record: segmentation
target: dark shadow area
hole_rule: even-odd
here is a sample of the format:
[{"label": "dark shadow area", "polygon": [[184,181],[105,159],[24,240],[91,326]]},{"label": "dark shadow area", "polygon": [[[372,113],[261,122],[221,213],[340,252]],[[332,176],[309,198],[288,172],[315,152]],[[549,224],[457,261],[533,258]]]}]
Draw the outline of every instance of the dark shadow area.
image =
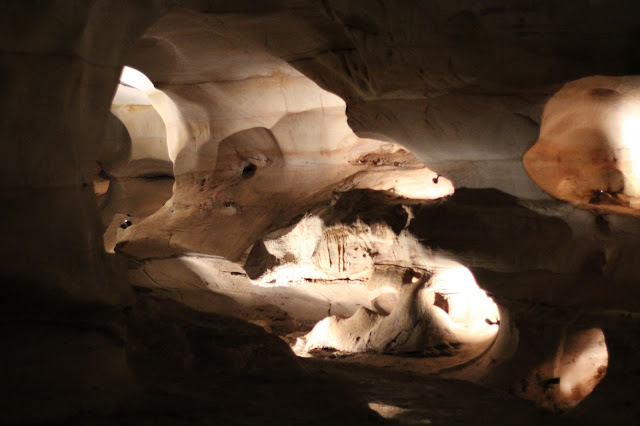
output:
[{"label": "dark shadow area", "polygon": [[304,369],[283,340],[239,319],[192,310],[176,301],[158,299],[140,293],[128,320],[127,358],[138,382],[143,388],[143,400],[148,404],[144,412],[134,411],[114,418],[121,421],[139,417],[148,422],[150,411],[153,417],[191,424],[313,424],[322,425],[342,421],[346,424],[385,424],[380,417],[368,410],[363,400],[342,380]]},{"label": "dark shadow area", "polygon": [[555,261],[556,253],[562,248],[571,243],[572,232],[567,223],[560,219],[535,212],[521,205],[515,197],[493,189],[472,189],[460,188],[452,195],[429,204],[413,207],[414,217],[408,228],[411,233],[417,236],[424,245],[434,248],[455,252],[458,257],[468,257],[476,262],[486,262],[490,264],[501,265],[511,268],[535,269],[542,268]]},{"label": "dark shadow area", "polygon": [[103,139],[99,141],[96,159],[100,165],[108,174],[111,171],[125,166],[131,156],[132,144],[131,136],[125,126],[119,118],[111,112],[109,112],[105,126],[105,131]]},{"label": "dark shadow area", "polygon": [[246,261],[245,260],[244,268],[248,276],[252,279],[256,279],[266,272],[268,270],[274,267],[278,264],[278,259],[268,251],[264,244],[263,240],[260,240],[254,244],[250,251]]},{"label": "dark shadow area", "polygon": [[367,400],[372,408],[379,410],[399,424],[470,425],[573,425],[572,421],[555,416],[505,392],[487,388],[472,383],[456,380],[449,380],[408,372],[336,360],[300,359],[303,364],[313,370],[337,377],[350,384],[361,396]]},{"label": "dark shadow area", "polygon": [[420,202],[419,201],[400,198],[383,191],[360,189],[336,194],[338,198],[334,205],[318,214],[324,221],[327,226],[332,226],[343,223],[351,223],[360,220],[370,226],[379,223],[383,223],[388,224],[397,235],[404,229],[407,223],[408,215],[407,211],[401,206],[404,204],[414,204]]},{"label": "dark shadow area", "polygon": [[243,168],[242,173],[243,178],[250,178],[254,176],[257,170],[257,166],[254,164],[250,163]]}]

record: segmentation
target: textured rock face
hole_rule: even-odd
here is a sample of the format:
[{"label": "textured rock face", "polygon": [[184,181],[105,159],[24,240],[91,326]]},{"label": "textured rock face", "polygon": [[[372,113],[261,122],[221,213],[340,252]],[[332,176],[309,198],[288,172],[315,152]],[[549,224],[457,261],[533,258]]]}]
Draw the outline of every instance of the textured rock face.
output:
[{"label": "textured rock face", "polygon": [[[638,188],[635,149],[637,78],[582,76],[638,74],[637,3],[629,1],[461,1],[317,1],[295,0],[214,2],[116,1],[0,2],[1,136],[0,201],[2,244],[2,382],[13,392],[0,402],[1,423],[126,422],[241,423],[374,423],[380,421],[359,398],[304,370],[283,342],[257,327],[227,316],[239,316],[281,336],[320,323],[304,344],[348,350],[454,356],[448,365],[436,356],[431,372],[458,364],[447,375],[502,389],[595,425],[637,423],[638,288]],[[460,266],[498,304],[500,325],[496,336],[459,366],[454,323],[496,330],[498,318],[463,308],[470,301],[439,288],[450,271],[443,264]],[[143,72],[151,80],[140,85],[118,79],[124,64]]]},{"label": "textured rock face", "polygon": [[[142,257],[164,256],[187,252],[198,252],[237,260],[262,236],[293,223],[311,207],[330,198],[332,191],[342,188],[370,188],[389,191],[411,198],[433,198],[452,192],[452,186],[446,178],[433,182],[436,175],[409,153],[392,144],[357,137],[347,125],[344,101],[321,88],[286,62],[269,54],[265,46],[252,45],[235,33],[248,24],[244,19],[231,20],[226,31],[215,31],[211,17],[187,11],[177,11],[164,17],[151,27],[130,54],[130,62],[156,80],[156,88],[148,90],[148,96],[165,123],[169,156],[172,160],[176,183],[171,201],[150,218],[123,233],[116,251]],[[158,63],[175,64],[176,72],[158,69]],[[156,40],[171,40],[171,50]],[[203,53],[197,56],[192,53],[198,47]]]},{"label": "textured rock face", "polygon": [[555,197],[570,202],[579,207],[602,213],[611,212],[636,215],[640,203],[638,199],[640,188],[638,143],[640,111],[636,105],[638,98],[640,82],[636,77],[590,77],[567,84],[549,100],[545,107],[539,139],[524,157],[525,168],[540,187]]},{"label": "textured rock face", "polygon": [[[111,107],[111,114],[105,130],[105,136],[99,148],[97,157],[98,173],[93,179],[104,226],[120,225],[126,220],[137,222],[155,212],[171,197],[173,180],[173,164],[168,154],[165,124],[148,97],[155,95],[153,84],[142,74],[125,66],[120,77],[121,81],[116,90]],[[108,252],[113,252],[115,232],[112,230],[106,234],[105,247]],[[113,224],[115,216],[119,223]]]},{"label": "textured rock face", "polygon": [[[165,127],[164,122],[151,103],[148,96],[141,90],[120,84],[112,102],[111,112],[126,128],[130,146],[128,158],[122,160],[126,160],[126,166],[119,169],[115,167],[108,167],[108,171],[115,177],[138,177],[164,175],[173,175],[173,165],[168,156]],[[107,140],[103,145],[107,149],[122,143],[121,141]]]},{"label": "textured rock face", "polygon": [[[331,348],[347,352],[376,352],[388,354],[407,354],[423,356],[451,356],[463,345],[483,343],[476,351],[480,353],[492,343],[498,328],[493,326],[499,322],[498,309],[486,295],[476,287],[471,276],[465,280],[460,278],[460,273],[456,270],[456,279],[449,281],[444,274],[436,275],[432,281],[428,281],[426,277],[413,283],[406,283],[398,292],[397,301],[382,306],[379,300],[375,305],[381,314],[362,307],[352,316],[346,319],[331,317],[319,322],[310,333],[297,343],[294,349],[298,353],[304,353],[319,348]],[[454,268],[447,273],[454,274]],[[440,285],[433,283],[438,280]]]},{"label": "textured rock face", "polygon": [[556,85],[588,74],[629,73],[630,63],[636,63],[631,40],[625,34],[634,27],[633,19],[621,16],[610,21],[601,19],[602,13],[612,14],[633,9],[628,1],[608,5],[583,2],[557,4],[552,2],[520,2],[507,6],[498,1],[464,2],[378,2],[374,7],[367,1],[344,2],[330,1],[323,3],[332,22],[339,25],[339,42],[342,49],[316,50],[318,54],[294,60],[294,64],[325,86],[332,89],[347,101],[350,124],[358,134],[388,137],[403,143],[432,169],[452,179],[456,186],[477,187],[492,187],[526,198],[540,198],[540,194],[525,175],[521,163],[521,156],[535,139],[540,106]]}]

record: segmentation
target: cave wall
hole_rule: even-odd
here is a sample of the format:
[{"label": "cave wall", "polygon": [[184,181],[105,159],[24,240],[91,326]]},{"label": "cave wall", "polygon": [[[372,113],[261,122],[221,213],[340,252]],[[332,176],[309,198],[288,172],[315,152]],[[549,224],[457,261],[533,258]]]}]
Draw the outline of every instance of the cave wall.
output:
[{"label": "cave wall", "polygon": [[[571,317],[579,331],[601,328],[609,350],[611,368],[601,385],[575,413],[586,420],[615,400],[621,420],[637,417],[631,392],[639,378],[635,372],[636,282],[637,221],[614,213],[603,219],[549,199],[527,175],[520,159],[537,137],[543,103],[566,81],[594,74],[630,75],[638,72],[636,3],[628,1],[517,2],[508,6],[498,1],[462,2],[286,2],[126,2],[0,2],[0,66],[3,84],[0,156],[5,160],[0,174],[3,245],[0,273],[7,291],[3,308],[3,382],[14,390],[1,407],[7,422],[32,422],[64,419],[78,412],[113,409],[137,389],[127,356],[125,308],[136,306],[136,296],[123,277],[123,258],[105,254],[99,212],[91,183],[121,70],[125,63],[144,71],[160,92],[149,98],[166,127],[167,157],[178,180],[173,205],[184,207],[210,178],[242,173],[257,151],[268,150],[255,167],[278,164],[279,156],[318,163],[347,160],[364,138],[374,138],[405,145],[432,170],[452,180],[454,187],[495,188],[518,198],[496,198],[477,191],[470,199],[449,199],[441,209],[453,205],[451,215],[425,210],[426,226],[415,231],[472,269],[480,285],[508,310],[524,336],[535,336]],[[255,241],[293,223],[314,201],[292,195],[305,177],[323,200],[331,197],[332,187],[347,177],[342,169],[336,176],[292,168],[276,185],[266,172],[261,187],[278,186],[280,210],[271,211],[249,234],[222,249],[215,243],[246,222],[223,221],[218,238],[193,238],[205,234],[199,218],[180,222],[169,205],[145,226],[160,231],[152,242],[135,225],[123,239],[121,253],[165,256],[193,248],[239,261]],[[234,218],[236,198],[252,198],[255,190],[225,187],[215,205],[221,218]],[[230,157],[218,162],[224,141],[235,148],[234,133],[249,130],[259,145],[229,149]],[[473,228],[461,242],[458,229],[446,228],[453,221],[484,226],[482,233]],[[172,248],[167,236],[175,228],[187,230]],[[505,373],[498,371],[487,380],[506,384]],[[544,354],[521,365],[539,365],[549,357]],[[553,320],[537,321],[539,307]],[[540,204],[519,205],[518,199],[539,200]],[[143,303],[135,324],[145,324]],[[515,240],[507,218],[521,231]],[[553,348],[559,338],[551,336],[543,344]],[[443,221],[442,228],[432,228],[433,219]],[[334,114],[346,110],[348,122]],[[279,143],[274,150],[269,131]]]},{"label": "cave wall", "polygon": [[160,10],[156,4],[148,3],[148,13],[140,13],[134,5],[97,2],[75,4],[66,2],[24,3],[2,2],[1,57],[4,93],[2,99],[2,156],[7,161],[0,178],[2,189],[2,231],[4,238],[1,272],[7,297],[3,299],[3,381],[11,390],[2,401],[3,422],[35,422],[65,417],[80,411],[113,405],[129,395],[132,385],[121,341],[124,330],[120,309],[129,292],[103,250],[101,227],[92,185],[95,160],[125,52]]}]

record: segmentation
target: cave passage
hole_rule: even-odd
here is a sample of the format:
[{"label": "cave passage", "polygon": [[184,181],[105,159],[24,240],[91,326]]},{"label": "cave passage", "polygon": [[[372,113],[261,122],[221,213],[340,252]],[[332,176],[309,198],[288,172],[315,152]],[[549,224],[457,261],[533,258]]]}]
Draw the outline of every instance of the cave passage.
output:
[{"label": "cave passage", "polygon": [[[477,284],[472,272],[440,245],[424,242],[440,224],[438,200],[450,197],[455,188],[445,177],[433,172],[405,148],[386,142],[353,138],[353,148],[326,152],[326,146],[320,158],[310,150],[302,157],[279,138],[283,131],[255,126],[243,118],[246,128],[218,141],[203,141],[193,161],[192,146],[166,136],[169,125],[194,132],[181,101],[155,88],[141,73],[126,67],[112,109],[118,113],[121,139],[114,140],[115,130],[110,132],[111,158],[98,161],[110,184],[102,205],[103,217],[112,219],[105,233],[105,246],[144,262],[131,267],[129,275],[136,288],[144,288],[197,309],[239,317],[284,340],[299,357],[371,368],[388,368],[400,374],[440,375],[476,381],[485,359],[502,355],[517,343],[518,335],[507,331],[500,339],[501,320],[498,306]],[[570,349],[559,349],[560,366],[548,373],[548,363],[531,367],[515,394],[550,410],[564,411],[573,407],[593,389],[606,370],[606,348],[601,334],[594,344],[568,336]],[[307,112],[307,125],[327,126],[322,132],[334,132],[346,123],[346,116],[328,121],[325,113]],[[175,181],[149,180],[148,175],[170,171],[181,170]],[[393,406],[375,403],[369,406],[388,418],[398,413]],[[301,123],[280,118],[288,133],[296,132]],[[162,137],[154,139],[135,130],[157,128]],[[154,109],[160,98],[174,106]],[[120,187],[132,188],[137,182],[138,188],[132,192],[114,192]],[[178,228],[182,236],[179,244],[171,246]],[[161,203],[153,202],[160,194],[160,187],[165,191]],[[200,101],[215,102],[215,92]],[[513,203],[508,197],[498,196],[500,202]],[[473,192],[461,192],[463,201]]]},{"label": "cave passage", "polygon": [[40,1],[0,3],[0,67],[4,91],[0,101],[0,213],[4,243],[0,247],[0,338],[1,424],[386,424],[623,425],[639,423],[640,287],[637,280],[640,251],[640,92],[637,1],[515,0],[506,7],[493,1],[242,0],[215,2]]}]

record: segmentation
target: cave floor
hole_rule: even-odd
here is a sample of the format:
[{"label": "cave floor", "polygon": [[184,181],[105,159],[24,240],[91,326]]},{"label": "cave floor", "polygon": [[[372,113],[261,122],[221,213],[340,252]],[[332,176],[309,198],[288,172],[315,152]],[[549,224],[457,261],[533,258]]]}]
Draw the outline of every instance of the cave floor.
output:
[{"label": "cave floor", "polygon": [[[502,391],[459,380],[445,378],[441,375],[464,365],[483,355],[491,344],[486,342],[464,343],[448,356],[417,357],[363,353],[351,354],[323,349],[309,351],[308,357],[298,357],[300,363],[314,376],[321,376],[329,383],[339,383],[366,402],[369,407],[392,424],[485,425],[562,425],[575,424],[571,419],[545,411],[524,400]],[[157,295],[164,289],[176,290],[171,287],[182,281],[173,279],[173,275],[188,266],[206,278],[183,284],[179,290],[184,302],[208,300],[215,296],[221,299],[209,304],[214,307],[221,306],[222,314],[232,314],[261,327],[271,334],[280,338],[290,347],[295,346],[296,340],[310,331],[314,324],[329,315],[351,316],[359,306],[368,306],[377,293],[373,293],[361,283],[347,282],[327,283],[306,283],[299,285],[265,287],[253,284],[242,270],[230,262],[213,257],[199,256],[184,256],[178,259],[170,259],[139,265],[151,281],[135,280],[138,285]],[[225,312],[224,308],[233,307],[234,312]],[[261,417],[257,413],[248,424]],[[189,289],[196,289],[190,300]],[[260,393],[256,400],[262,400],[265,395]],[[304,413],[298,413],[298,419],[304,417]],[[265,388],[265,394],[274,392]],[[246,424],[235,418],[237,424]],[[246,413],[246,407],[238,410]]]},{"label": "cave floor", "polygon": [[330,375],[348,384],[363,398],[368,402],[369,407],[394,424],[409,425],[423,424],[444,425],[575,425],[574,421],[540,409],[525,401],[505,392],[484,387],[464,381],[440,378],[422,374],[389,365],[382,367],[366,364],[372,360],[362,362],[346,361],[340,357],[330,358],[300,358],[301,362],[309,369],[319,374]]}]

